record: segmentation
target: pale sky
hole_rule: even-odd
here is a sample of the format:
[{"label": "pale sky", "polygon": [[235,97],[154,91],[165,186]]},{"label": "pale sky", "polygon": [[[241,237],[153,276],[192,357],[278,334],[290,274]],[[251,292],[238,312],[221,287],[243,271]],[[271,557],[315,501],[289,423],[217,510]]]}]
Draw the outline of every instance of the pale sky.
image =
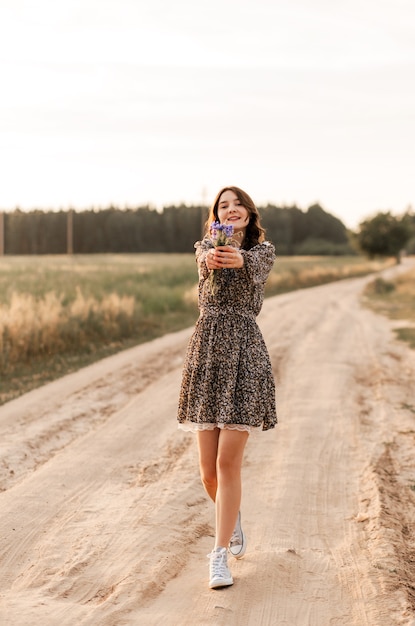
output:
[{"label": "pale sky", "polygon": [[296,205],[303,209],[317,202],[353,229],[361,220],[383,209],[398,214],[415,203],[415,0],[188,0],[0,0],[0,209],[46,209],[126,206],[210,203],[220,187],[231,184],[244,188],[258,204]]}]

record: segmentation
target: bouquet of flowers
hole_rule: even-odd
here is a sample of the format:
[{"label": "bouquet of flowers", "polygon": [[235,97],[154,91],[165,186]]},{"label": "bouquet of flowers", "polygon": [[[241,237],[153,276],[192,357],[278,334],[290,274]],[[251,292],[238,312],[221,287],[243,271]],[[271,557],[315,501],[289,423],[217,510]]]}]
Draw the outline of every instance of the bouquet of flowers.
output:
[{"label": "bouquet of flowers", "polygon": [[[240,243],[237,238],[239,233],[234,234],[234,229],[232,224],[223,224],[217,221],[211,223],[210,229],[211,239],[214,247],[230,245],[239,247]],[[217,272],[222,270],[215,269],[210,272],[209,280],[210,290],[213,296],[217,291]]]},{"label": "bouquet of flowers", "polygon": [[234,233],[233,224],[222,224],[217,221],[213,221],[210,227],[211,239],[215,247],[228,245]]}]

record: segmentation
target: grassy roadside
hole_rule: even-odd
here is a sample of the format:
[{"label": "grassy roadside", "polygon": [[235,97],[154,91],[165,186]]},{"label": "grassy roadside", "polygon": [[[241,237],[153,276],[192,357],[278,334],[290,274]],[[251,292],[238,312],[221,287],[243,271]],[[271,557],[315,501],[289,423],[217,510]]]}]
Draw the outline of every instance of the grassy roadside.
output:
[{"label": "grassy roadside", "polygon": [[[197,273],[193,254],[143,254],[139,255],[82,255],[78,256],[0,257],[0,404],[43,384],[121,350],[192,325],[197,317]],[[371,262],[359,257],[279,257],[270,275],[266,290],[268,296],[377,271],[393,263],[393,260]]]},{"label": "grassy roadside", "polygon": [[379,271],[395,264],[395,259],[371,260],[357,256],[344,257],[336,256],[299,256],[295,257],[278,257],[266,285],[266,296],[270,296],[288,292],[298,289],[321,285],[338,280],[362,276]]},{"label": "grassy roadside", "polygon": [[363,298],[364,303],[376,312],[388,317],[396,322],[396,326],[394,330],[399,339],[408,343],[411,348],[415,349],[415,268],[412,268],[392,281],[387,281],[380,277],[368,284],[365,290]]}]

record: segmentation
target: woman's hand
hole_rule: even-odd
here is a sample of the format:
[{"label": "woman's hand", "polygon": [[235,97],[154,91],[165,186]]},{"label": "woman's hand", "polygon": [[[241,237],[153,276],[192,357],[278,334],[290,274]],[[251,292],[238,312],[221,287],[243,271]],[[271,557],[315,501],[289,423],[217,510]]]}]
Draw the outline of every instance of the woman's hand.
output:
[{"label": "woman's hand", "polygon": [[230,246],[219,246],[209,250],[206,256],[206,265],[209,270],[229,268],[238,269],[243,267],[244,263],[243,256],[238,248]]}]

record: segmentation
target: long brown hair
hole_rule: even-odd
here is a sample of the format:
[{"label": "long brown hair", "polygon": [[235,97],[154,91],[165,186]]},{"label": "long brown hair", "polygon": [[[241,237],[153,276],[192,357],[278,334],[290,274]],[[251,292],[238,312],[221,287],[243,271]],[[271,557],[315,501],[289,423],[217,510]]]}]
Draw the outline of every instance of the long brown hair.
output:
[{"label": "long brown hair", "polygon": [[243,190],[235,186],[229,186],[221,189],[217,195],[210,209],[208,219],[205,225],[206,233],[208,235],[210,231],[210,226],[213,221],[219,221],[218,214],[218,206],[221,195],[226,191],[230,191],[234,193],[243,207],[248,211],[249,218],[249,222],[246,229],[245,238],[242,247],[248,250],[265,240],[265,229],[261,226],[259,212],[250,196]]}]

